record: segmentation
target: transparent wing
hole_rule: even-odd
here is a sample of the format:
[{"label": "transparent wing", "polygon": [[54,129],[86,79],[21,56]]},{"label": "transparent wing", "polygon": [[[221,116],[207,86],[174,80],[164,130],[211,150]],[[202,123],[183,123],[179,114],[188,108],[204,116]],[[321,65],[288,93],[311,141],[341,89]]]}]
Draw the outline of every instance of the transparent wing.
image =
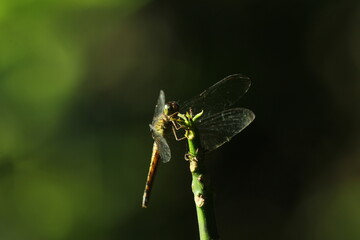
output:
[{"label": "transparent wing", "polygon": [[255,117],[254,113],[251,110],[243,108],[235,108],[226,110],[204,118],[200,119],[196,125],[199,132],[201,143],[205,151],[211,151],[219,147],[230,140],[233,137],[241,131],[253,121]]},{"label": "transparent wing", "polygon": [[250,78],[240,74],[235,74],[227,77],[223,79],[207,89],[199,95],[189,100],[179,104],[181,113],[185,113],[187,111],[191,108],[195,114],[203,110],[205,111],[203,117],[206,117],[223,110],[228,108],[236,102],[246,93],[249,88],[251,84]]},{"label": "transparent wing", "polygon": [[163,91],[161,89],[160,92],[157,102],[157,103],[155,107],[154,116],[153,115],[152,125],[154,125],[154,124],[161,115],[163,112],[165,104],[165,95]]},{"label": "transparent wing", "polygon": [[159,135],[160,134],[152,133],[155,135],[154,139],[157,145],[161,161],[164,163],[166,163],[170,161],[171,157],[171,153],[170,148],[166,140],[163,136]]},{"label": "transparent wing", "polygon": [[157,132],[154,127],[150,124],[149,124],[151,132],[152,132],[152,136],[157,145],[160,156],[160,159],[165,163],[169,162],[171,158],[171,153],[170,148],[164,136]]}]

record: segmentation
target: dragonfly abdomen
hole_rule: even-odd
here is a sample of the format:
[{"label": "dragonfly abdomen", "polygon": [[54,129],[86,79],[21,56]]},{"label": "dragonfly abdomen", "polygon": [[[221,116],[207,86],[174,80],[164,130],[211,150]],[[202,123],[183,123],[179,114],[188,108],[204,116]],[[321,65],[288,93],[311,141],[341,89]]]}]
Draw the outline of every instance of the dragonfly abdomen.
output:
[{"label": "dragonfly abdomen", "polygon": [[160,157],[159,151],[156,142],[154,142],[150,165],[149,168],[147,179],[143,196],[142,205],[143,208],[147,208],[150,196],[150,194],[152,187],[154,181],[155,175],[159,161]]}]

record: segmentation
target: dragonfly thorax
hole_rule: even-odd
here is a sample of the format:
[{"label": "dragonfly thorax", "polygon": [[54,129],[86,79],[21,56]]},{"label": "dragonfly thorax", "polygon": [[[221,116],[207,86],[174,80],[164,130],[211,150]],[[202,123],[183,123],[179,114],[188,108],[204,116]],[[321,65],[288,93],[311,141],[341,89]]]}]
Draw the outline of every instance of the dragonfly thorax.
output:
[{"label": "dragonfly thorax", "polygon": [[171,121],[171,119],[174,115],[178,113],[179,107],[179,106],[175,101],[171,101],[164,105],[163,114],[161,114],[157,120],[153,122],[153,127],[156,132],[162,135],[164,134],[164,130],[166,130]]}]

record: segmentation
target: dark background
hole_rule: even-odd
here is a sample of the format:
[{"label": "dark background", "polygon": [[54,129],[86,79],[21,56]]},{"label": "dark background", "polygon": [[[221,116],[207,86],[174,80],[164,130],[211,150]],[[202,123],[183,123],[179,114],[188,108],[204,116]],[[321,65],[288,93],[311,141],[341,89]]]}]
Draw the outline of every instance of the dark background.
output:
[{"label": "dark background", "polygon": [[152,139],[148,127],[160,89],[164,90],[168,100],[183,100],[193,96],[230,74],[241,73],[252,78],[252,86],[238,105],[254,110],[256,120],[232,141],[207,156],[207,165],[216,193],[216,210],[219,232],[222,239],[245,239],[342,240],[360,238],[360,123],[360,6],[358,1],[280,1],[194,1],[106,0],[24,1],[3,0],[0,4],[0,240],[139,239],[198,239],[196,216],[190,185],[188,163],[183,160],[184,143],[174,143],[172,162],[160,166],[148,210],[140,207],[152,146]]}]

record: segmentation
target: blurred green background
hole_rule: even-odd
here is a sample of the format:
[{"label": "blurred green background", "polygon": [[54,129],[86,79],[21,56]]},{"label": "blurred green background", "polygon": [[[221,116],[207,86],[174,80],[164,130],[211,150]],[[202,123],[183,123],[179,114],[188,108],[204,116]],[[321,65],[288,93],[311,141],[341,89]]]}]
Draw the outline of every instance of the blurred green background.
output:
[{"label": "blurred green background", "polygon": [[181,143],[175,143],[172,162],[160,166],[148,210],[140,207],[152,146],[152,140],[149,127],[159,90],[163,88],[169,100],[181,100],[195,95],[227,75],[241,73],[252,78],[252,87],[239,104],[255,111],[256,119],[249,127],[222,148],[208,155],[208,166],[216,193],[216,209],[219,231],[222,239],[291,239],[296,240],[331,239],[360,239],[360,5],[357,0],[271,1],[220,1],[78,0],[51,1],[41,0],[0,0],[0,240],[33,240],[198,239],[198,233],[187,162],[183,160],[184,148]]}]

